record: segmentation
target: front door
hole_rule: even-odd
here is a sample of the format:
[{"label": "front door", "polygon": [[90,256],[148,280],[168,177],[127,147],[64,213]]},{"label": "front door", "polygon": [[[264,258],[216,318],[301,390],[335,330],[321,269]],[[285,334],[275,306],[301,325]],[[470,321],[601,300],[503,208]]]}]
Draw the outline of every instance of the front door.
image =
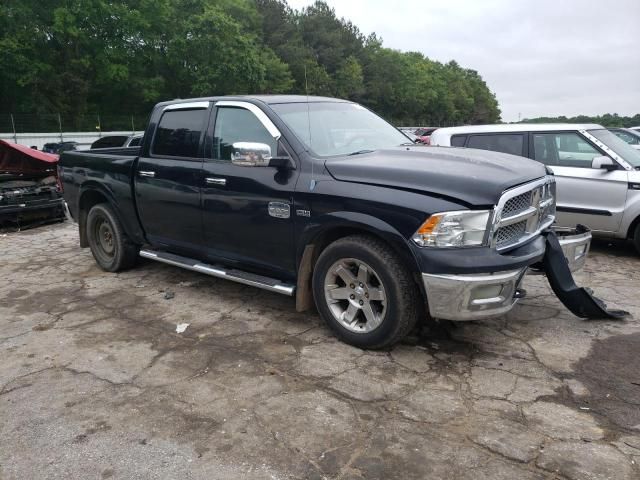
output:
[{"label": "front door", "polygon": [[202,167],[203,162],[201,145],[208,118],[208,102],[204,102],[196,109],[194,104],[178,104],[168,107],[161,115],[149,151],[139,158],[135,176],[136,201],[141,222],[147,238],[152,244],[187,254],[197,251],[202,244],[201,201]]},{"label": "front door", "polygon": [[298,170],[282,170],[267,166],[243,166],[232,162],[233,143],[246,142],[268,145],[273,156],[283,152],[278,140],[279,134],[268,118],[254,105],[244,102],[218,102],[214,113],[215,121],[212,133],[211,154],[203,163],[204,177],[202,196],[202,211],[204,239],[211,260],[221,259],[285,278],[295,275],[295,251],[293,237],[293,193]]},{"label": "front door", "polygon": [[556,176],[557,186],[557,224],[562,227],[573,227],[578,223],[584,224],[595,231],[614,232],[618,230],[624,211],[628,187],[628,173],[623,169],[611,171],[591,168],[593,158],[604,155],[598,148],[577,132],[531,132],[531,144],[532,158],[550,166]]}]

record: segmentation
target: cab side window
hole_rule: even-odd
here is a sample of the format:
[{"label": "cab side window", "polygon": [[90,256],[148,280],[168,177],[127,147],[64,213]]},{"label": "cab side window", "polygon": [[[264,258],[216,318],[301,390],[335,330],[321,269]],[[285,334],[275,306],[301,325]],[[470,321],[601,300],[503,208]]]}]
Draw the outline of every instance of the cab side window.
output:
[{"label": "cab side window", "polygon": [[190,110],[182,110],[168,111],[163,114],[156,130],[152,147],[152,154],[161,156],[192,157],[197,157],[199,149],[201,135],[203,131],[204,121],[208,111],[205,109],[194,109]]},{"label": "cab side window", "polygon": [[487,134],[485,135],[471,135],[467,145],[468,148],[473,148],[500,152],[522,156],[524,152],[523,150],[524,144],[524,134]]},{"label": "cab side window", "polygon": [[534,159],[548,165],[584,168],[591,168],[593,158],[601,156],[601,153],[579,134],[571,132],[560,132],[556,133],[532,133],[534,154]]},{"label": "cab side window", "polygon": [[266,144],[270,147],[273,156],[277,155],[277,142],[253,113],[246,109],[238,107],[219,107],[217,110],[214,132],[213,151],[213,159],[220,160],[231,161],[234,143],[243,142],[249,142]]}]

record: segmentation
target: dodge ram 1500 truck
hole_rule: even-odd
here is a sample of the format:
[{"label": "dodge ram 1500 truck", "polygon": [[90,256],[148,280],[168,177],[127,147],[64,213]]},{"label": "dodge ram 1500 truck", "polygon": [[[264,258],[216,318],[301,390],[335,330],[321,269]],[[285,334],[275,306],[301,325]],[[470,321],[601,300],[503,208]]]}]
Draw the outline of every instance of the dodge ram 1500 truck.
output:
[{"label": "dodge ram 1500 truck", "polygon": [[330,98],[297,96],[239,96],[167,101],[155,106],[140,147],[63,153],[59,167],[68,209],[79,225],[80,246],[90,248],[99,267],[112,273],[133,266],[138,256],[295,297],[297,310],[304,311],[314,305],[340,339],[362,348],[381,348],[397,342],[422,318],[469,320],[506,313],[525,292],[520,287],[528,269],[546,273],[555,292],[567,307],[581,317],[612,315],[603,304],[575,285],[569,270],[582,267],[592,238],[586,228],[560,239],[550,229],[555,217],[555,181],[542,164],[489,151],[415,146],[398,130],[367,109],[352,102]]}]

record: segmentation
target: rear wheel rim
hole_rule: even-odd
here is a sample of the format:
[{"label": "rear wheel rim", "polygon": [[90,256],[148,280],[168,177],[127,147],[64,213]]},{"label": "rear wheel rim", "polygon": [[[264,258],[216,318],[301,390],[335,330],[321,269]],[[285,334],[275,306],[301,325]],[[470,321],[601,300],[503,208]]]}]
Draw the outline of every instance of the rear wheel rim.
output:
[{"label": "rear wheel rim", "polygon": [[93,227],[96,248],[98,251],[97,253],[103,258],[108,261],[114,257],[116,249],[114,231],[110,222],[104,217],[100,216],[95,222]]},{"label": "rear wheel rim", "polygon": [[324,283],[325,302],[334,319],[343,327],[353,333],[369,333],[381,325],[385,317],[387,309],[387,300],[386,291],[379,275],[371,266],[360,260],[352,258],[343,258],[333,263],[326,273]]}]

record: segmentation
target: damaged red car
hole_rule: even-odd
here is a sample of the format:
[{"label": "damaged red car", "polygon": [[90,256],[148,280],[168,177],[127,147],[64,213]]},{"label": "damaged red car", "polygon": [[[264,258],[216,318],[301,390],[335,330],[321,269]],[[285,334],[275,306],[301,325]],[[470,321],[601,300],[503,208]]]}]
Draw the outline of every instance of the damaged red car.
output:
[{"label": "damaged red car", "polygon": [[57,170],[58,156],[40,151],[24,146],[0,140],[0,227],[16,226],[21,228],[59,221],[63,221],[65,217],[65,210],[61,184],[59,180]]}]

